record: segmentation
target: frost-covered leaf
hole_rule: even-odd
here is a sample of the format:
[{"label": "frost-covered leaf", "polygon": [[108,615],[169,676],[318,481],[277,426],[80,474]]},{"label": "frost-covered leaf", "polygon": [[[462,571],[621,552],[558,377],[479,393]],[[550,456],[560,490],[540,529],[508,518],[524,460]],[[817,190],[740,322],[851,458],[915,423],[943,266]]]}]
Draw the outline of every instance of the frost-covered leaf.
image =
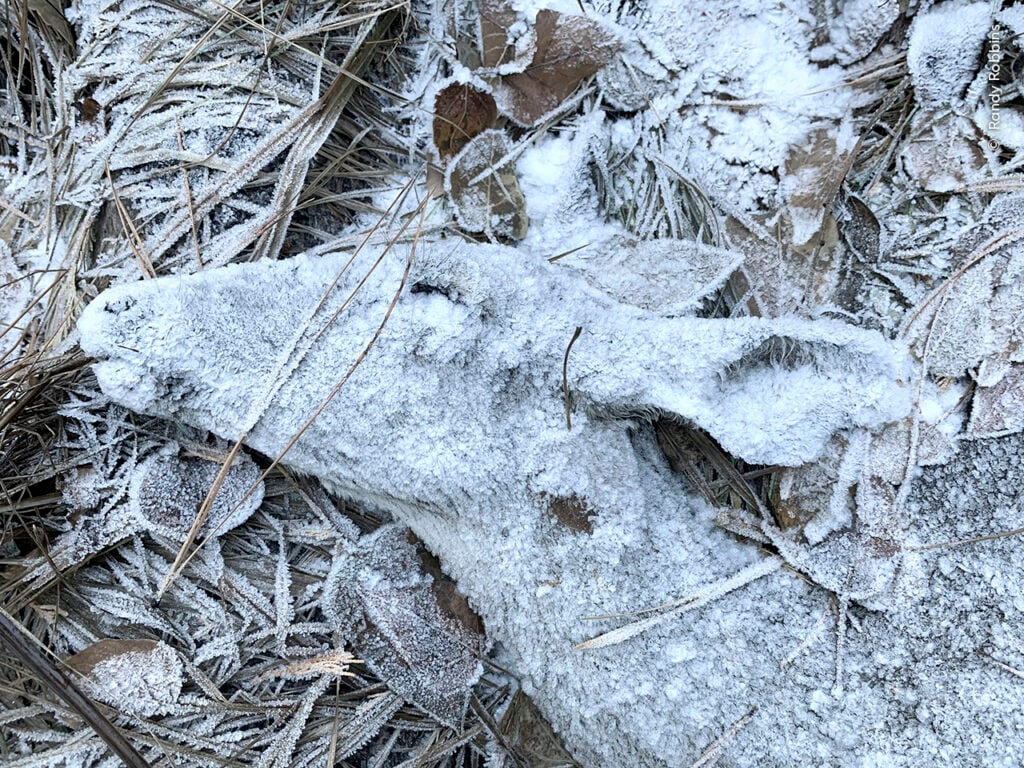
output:
[{"label": "frost-covered leaf", "polygon": [[903,157],[906,168],[916,182],[924,189],[936,192],[948,192],[963,188],[967,182],[975,179],[986,167],[986,160],[977,140],[975,127],[971,121],[954,113],[949,113],[938,116],[923,114],[915,120],[912,130],[912,139],[903,146]]},{"label": "frost-covered leaf", "polygon": [[468,83],[452,83],[437,93],[434,105],[433,136],[435,145],[442,160],[458,154],[473,138],[485,130],[493,128],[497,117],[497,109],[493,98],[489,93],[480,90]]},{"label": "frost-covered leaf", "polygon": [[856,144],[852,123],[846,121],[838,125],[824,125],[813,130],[804,146],[792,148],[785,164],[785,174],[780,183],[780,191],[787,202],[793,230],[793,245],[805,245],[821,231],[823,219],[848,170],[848,156]]},{"label": "frost-covered leaf", "polygon": [[926,362],[932,375],[956,378],[978,365],[991,347],[991,313],[992,275],[990,261],[983,260],[952,281],[941,296],[934,300],[927,315],[928,323],[922,318],[916,326],[916,351]]},{"label": "frost-covered leaf", "polygon": [[835,53],[836,60],[843,64],[852,64],[867,57],[901,14],[899,0],[848,0],[837,7],[837,13],[827,13],[827,19],[830,41]]},{"label": "frost-covered leaf", "polygon": [[586,17],[569,15],[545,9],[538,12],[535,26],[536,42],[535,53],[529,66],[522,72],[502,77],[495,85],[495,97],[501,111],[523,127],[532,125],[557,107],[585,80],[603,67],[619,49],[619,42],[603,26]]},{"label": "frost-covered leaf", "polygon": [[488,130],[476,135],[452,161],[446,173],[445,186],[461,226],[470,232],[521,240],[526,235],[528,224],[525,199],[516,176],[514,162],[507,160],[514,147],[511,141],[502,131]]},{"label": "frost-covered leaf", "polygon": [[988,387],[977,387],[972,401],[970,421],[966,435],[971,438],[986,438],[1017,432],[1024,428],[1024,365],[1017,363],[1011,365],[998,382]]},{"label": "frost-covered leaf", "polygon": [[511,29],[517,20],[517,14],[508,0],[480,0],[479,7],[481,33],[482,63],[484,67],[497,67],[512,60],[516,50],[509,38]]},{"label": "frost-covered leaf", "polygon": [[1009,371],[1011,363],[1024,362],[1024,235],[1018,224],[1024,205],[1024,197],[1014,195],[995,199],[989,207],[981,224],[964,231],[952,248],[955,257],[964,261],[964,265],[921,303],[906,334],[919,357],[925,358],[930,372],[938,376],[958,377],[977,368],[976,379],[980,388],[994,386]]},{"label": "frost-covered leaf", "polygon": [[324,611],[349,638],[355,653],[394,691],[446,724],[457,727],[461,724],[471,688],[481,673],[479,657],[484,647],[484,638],[467,628],[465,623],[442,612],[432,588],[432,579],[422,574],[422,563],[410,538],[410,532],[402,526],[388,525],[363,538],[353,551],[339,555],[325,587]]},{"label": "frost-covered leaf", "polygon": [[740,253],[692,241],[669,239],[639,241],[629,238],[618,238],[599,250],[584,249],[560,261],[580,271],[589,283],[622,302],[665,315],[683,315],[694,310],[702,299],[721,287],[743,260]]},{"label": "frost-covered leaf", "polygon": [[[165,453],[152,458],[140,466],[132,483],[131,504],[133,513],[141,525],[156,533],[176,539],[183,539],[189,532],[205,499],[221,469],[221,465],[211,460]],[[239,454],[231,466],[200,530],[200,536],[220,535],[244,523],[259,506],[263,498],[263,482],[259,481],[260,469],[247,454]]]},{"label": "frost-covered leaf", "polygon": [[881,226],[873,211],[863,200],[850,192],[839,196],[833,204],[833,214],[836,219],[839,232],[847,246],[858,260],[867,264],[873,264],[879,259],[881,242]]},{"label": "frost-covered leaf", "polygon": [[67,665],[84,675],[83,688],[89,695],[122,711],[141,717],[147,717],[170,713],[176,705],[183,683],[181,663],[172,649],[163,642],[150,640],[126,640],[106,639],[98,642],[67,660]]}]

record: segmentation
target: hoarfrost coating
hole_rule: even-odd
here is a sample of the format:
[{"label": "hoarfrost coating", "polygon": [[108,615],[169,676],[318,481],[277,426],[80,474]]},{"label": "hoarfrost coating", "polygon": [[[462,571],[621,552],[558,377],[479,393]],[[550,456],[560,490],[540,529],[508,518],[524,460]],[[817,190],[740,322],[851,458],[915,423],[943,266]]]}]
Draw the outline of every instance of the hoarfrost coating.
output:
[{"label": "hoarfrost coating", "polygon": [[[667,622],[629,643],[580,654],[570,649],[609,625],[583,621],[585,616],[628,612],[694,591],[748,567],[761,574],[761,554],[712,526],[710,509],[694,500],[659,452],[644,417],[669,413],[705,428],[731,451],[752,461],[798,464],[814,459],[837,429],[878,427],[905,414],[910,404],[900,385],[901,357],[880,335],[831,321],[668,318],[620,303],[593,287],[576,271],[510,248],[437,242],[393,247],[370,272],[381,250],[366,248],[324,301],[323,296],[350,257],[345,253],[233,267],[114,288],[93,301],[80,322],[83,349],[100,360],[95,369],[105,391],[133,409],[173,417],[234,439],[248,429],[247,444],[276,456],[346,374],[383,322],[411,258],[405,290],[364,361],[284,458],[291,467],[322,478],[344,495],[397,514],[436,552],[467,594],[547,715],[587,765],[609,765],[615,754],[637,755],[637,765],[679,764],[713,731],[735,721],[751,706],[728,695],[679,713],[676,699],[697,684],[727,686],[738,679],[760,690],[784,690],[777,665],[764,663],[761,637],[740,631],[737,614],[712,609],[683,623]],[[776,573],[746,588],[759,597],[741,622],[779,624],[779,610],[791,617],[771,647],[793,649],[821,608],[821,598],[791,576]],[[558,509],[579,505],[592,522],[590,533],[559,522]],[[683,671],[664,649],[681,643],[704,648]],[[567,357],[571,428],[567,423],[561,366],[576,328],[584,329]]]},{"label": "hoarfrost coating", "polygon": [[[583,330],[569,357],[567,385],[581,406],[575,420],[602,430],[616,424],[609,416],[672,414],[711,432],[726,450],[750,462],[796,466],[815,459],[831,434],[845,427],[879,427],[909,412],[909,398],[898,383],[906,372],[894,347],[880,335],[833,321],[666,318],[618,302],[586,283],[579,273],[507,247],[439,242],[420,244],[406,292],[368,358],[298,447],[315,444],[316,436],[334,429],[330,414],[388,415],[437,439],[456,436],[466,456],[450,456],[452,477],[469,474],[464,487],[476,487],[473,440],[498,447],[505,435],[478,434],[481,427],[516,408],[558,445],[575,443],[575,435],[563,436],[562,362],[576,326]],[[351,366],[374,334],[401,282],[408,247],[393,246],[336,320],[332,320],[381,251],[374,247],[359,255],[324,302],[322,296],[350,258],[348,254],[245,266],[109,290],[85,312],[80,324],[85,351],[104,360],[96,368],[102,387],[137,411],[172,415],[232,439],[251,427],[253,444],[296,431]],[[340,436],[337,449],[352,469],[355,487],[375,487],[376,469],[359,476],[368,444]],[[302,468],[322,476],[335,472],[332,465],[319,463]],[[445,474],[428,466],[424,474]]]}]

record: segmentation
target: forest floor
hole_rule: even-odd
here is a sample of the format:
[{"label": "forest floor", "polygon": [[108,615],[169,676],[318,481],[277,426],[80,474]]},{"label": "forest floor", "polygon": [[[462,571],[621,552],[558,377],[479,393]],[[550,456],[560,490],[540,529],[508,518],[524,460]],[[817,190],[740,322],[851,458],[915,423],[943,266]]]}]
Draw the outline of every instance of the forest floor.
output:
[{"label": "forest floor", "polygon": [[[1019,566],[1024,409],[1024,7],[977,2],[596,0],[487,0],[189,3],[155,0],[13,0],[0,36],[0,580],[0,763],[6,766],[195,765],[508,766],[1021,765],[1024,622]],[[460,423],[491,453],[464,462],[472,505],[441,486],[465,520],[502,480],[501,434],[522,449],[508,465],[541,488],[533,498],[562,528],[528,533],[481,577],[474,563],[488,547],[446,540],[418,517]],[[450,388],[431,401],[432,368],[416,383],[357,373],[375,344],[414,360],[489,360],[505,379],[473,379],[499,406],[454,408],[407,441],[399,425],[438,411]],[[356,254],[311,313],[350,310],[351,356],[317,375],[284,354],[318,267],[340,254]],[[620,378],[591,397],[614,414],[636,475],[598,475],[599,446],[575,478],[521,458],[533,452],[603,428],[572,365]],[[664,595],[596,625],[564,610],[591,600],[568,574],[609,556],[611,540],[650,551],[606,578],[608,605]],[[651,324],[626,351],[594,358],[570,311],[576,301],[625,340],[626,317]],[[365,433],[330,418],[306,420],[294,404],[317,387],[336,393],[355,375],[363,397],[345,395]],[[508,381],[558,392],[557,429],[536,424]],[[657,489],[662,501],[617,519],[587,505]],[[499,491],[489,523],[495,541],[528,515]],[[385,446],[346,476],[344,435]],[[470,331],[461,300],[500,320],[497,332]],[[268,370],[272,392],[245,400],[247,378]],[[434,335],[400,337],[414,306]],[[364,298],[331,305],[327,294],[347,280]],[[693,513],[686,524],[656,516],[670,500]],[[678,353],[690,379],[658,378]],[[709,361],[732,342],[742,351],[716,369]],[[161,320],[123,320],[144,305]],[[429,255],[454,242],[461,249],[447,261]],[[591,537],[573,550],[563,528]],[[681,628],[680,607],[705,611]],[[568,645],[535,651],[564,630]],[[187,378],[208,351],[217,363]],[[558,561],[567,573],[533,578]]]}]

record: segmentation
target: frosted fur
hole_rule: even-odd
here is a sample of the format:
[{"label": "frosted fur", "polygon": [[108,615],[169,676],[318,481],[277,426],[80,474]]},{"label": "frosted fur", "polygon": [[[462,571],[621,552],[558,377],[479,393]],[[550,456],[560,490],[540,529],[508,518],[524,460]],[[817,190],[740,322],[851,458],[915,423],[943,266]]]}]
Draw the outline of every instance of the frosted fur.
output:
[{"label": "frosted fur", "polygon": [[[854,426],[877,427],[908,412],[908,400],[892,387],[900,374],[896,353],[880,335],[832,321],[665,319],[618,303],[587,285],[574,271],[504,247],[439,242],[420,245],[406,292],[371,355],[289,458],[290,463],[321,476],[336,474],[341,484],[370,489],[380,484],[372,446],[385,453],[397,437],[392,431],[334,437],[338,456],[353,457],[343,470],[302,450],[333,430],[335,419],[370,410],[401,416],[408,435],[470,434],[520,400],[536,430],[551,430],[552,445],[575,445],[590,433],[589,428],[563,435],[562,359],[577,326],[584,329],[569,358],[568,383],[580,406],[576,424],[603,431],[614,424],[598,415],[666,412],[685,418],[710,432],[728,451],[751,462],[798,465],[814,459],[836,429]],[[103,387],[135,410],[172,415],[234,438],[260,413],[278,387],[273,409],[255,426],[249,442],[265,449],[296,430],[354,361],[374,333],[400,280],[407,249],[395,246],[330,331],[307,352],[306,347],[380,251],[362,253],[308,329],[305,325],[326,288],[350,256],[345,254],[239,267],[189,277],[153,281],[111,290],[87,310],[80,324],[85,351],[104,360],[96,369]],[[431,471],[442,484],[475,488],[475,461],[452,455],[451,476],[438,468]],[[280,384],[279,378],[297,364],[301,373]]]},{"label": "frosted fur", "polygon": [[[610,765],[613,754],[637,755],[638,765],[676,764],[693,753],[709,723],[731,723],[743,714],[727,696],[714,704],[715,715],[696,709],[680,715],[675,698],[701,664],[682,674],[663,649],[679,642],[707,644],[709,665],[724,664],[754,687],[781,691],[777,666],[761,663],[757,636],[733,637],[737,629],[712,610],[684,622],[671,620],[622,645],[580,653],[570,649],[616,622],[586,622],[584,616],[636,610],[693,592],[758,561],[763,555],[714,528],[708,511],[668,469],[638,413],[670,412],[700,424],[732,451],[754,460],[798,463],[815,457],[833,430],[878,425],[905,412],[907,403],[896,384],[900,359],[880,336],[835,322],[667,319],[613,301],[570,269],[508,248],[437,242],[419,244],[405,291],[379,339],[357,371],[285,458],[290,467],[318,475],[341,493],[398,515],[435,551],[469,597],[540,705],[586,765]],[[381,251],[361,254],[311,324],[306,322],[348,254],[235,267],[113,288],[93,302],[80,322],[83,349],[100,360],[95,369],[105,391],[132,408],[202,425],[231,440],[249,427],[248,444],[275,456],[357,358],[376,330],[401,280],[408,250],[395,246],[327,332],[311,341]],[[802,628],[814,622],[812,593],[789,575],[777,574],[742,589],[756,595],[780,580],[788,585],[785,609],[802,618],[786,629],[780,647],[797,646]],[[594,517],[591,535],[560,525],[550,510],[553,498],[581,498]],[[584,330],[569,354],[568,381],[575,407],[567,430],[561,375],[563,358],[576,326]],[[784,607],[762,599],[756,622]]]}]

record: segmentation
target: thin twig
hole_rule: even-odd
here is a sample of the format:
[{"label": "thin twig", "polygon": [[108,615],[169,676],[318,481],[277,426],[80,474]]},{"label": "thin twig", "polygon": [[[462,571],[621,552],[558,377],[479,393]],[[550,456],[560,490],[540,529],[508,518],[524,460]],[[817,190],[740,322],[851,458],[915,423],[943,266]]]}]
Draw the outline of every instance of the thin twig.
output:
[{"label": "thin twig", "polygon": [[567,429],[572,430],[571,418],[570,397],[567,375],[567,370],[569,355],[573,346],[580,336],[582,331],[582,327],[576,327],[573,335],[566,349],[563,361],[562,375],[563,383],[563,391]]}]

